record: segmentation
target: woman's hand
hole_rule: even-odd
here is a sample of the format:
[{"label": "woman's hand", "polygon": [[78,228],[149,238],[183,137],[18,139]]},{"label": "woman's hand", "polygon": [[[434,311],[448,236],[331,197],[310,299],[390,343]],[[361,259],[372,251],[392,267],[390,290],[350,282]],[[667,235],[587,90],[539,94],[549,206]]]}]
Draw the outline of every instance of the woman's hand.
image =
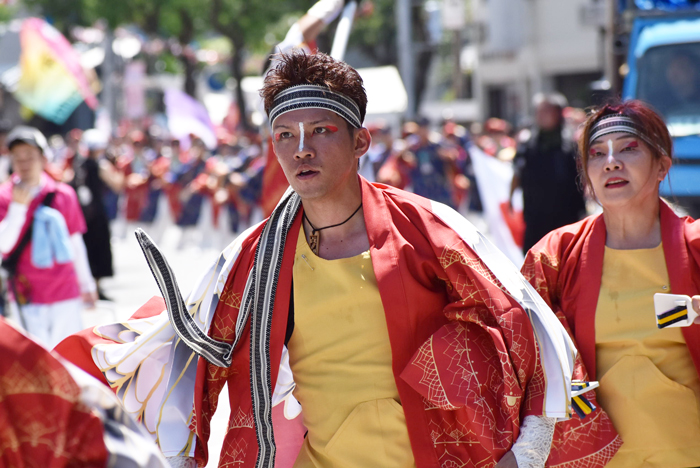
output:
[{"label": "woman's hand", "polygon": [[518,464],[515,456],[512,451],[508,451],[495,466],[495,468],[518,468]]}]

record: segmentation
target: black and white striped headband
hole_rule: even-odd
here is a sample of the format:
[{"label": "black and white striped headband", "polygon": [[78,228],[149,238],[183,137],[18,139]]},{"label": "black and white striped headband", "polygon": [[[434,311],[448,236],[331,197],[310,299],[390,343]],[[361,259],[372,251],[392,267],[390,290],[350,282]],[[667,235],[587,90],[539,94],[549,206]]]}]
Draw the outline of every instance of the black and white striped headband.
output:
[{"label": "black and white striped headband", "polygon": [[601,118],[593,127],[591,131],[591,135],[589,141],[589,145],[593,144],[595,140],[605,135],[619,132],[624,133],[629,133],[639,137],[652,147],[659,147],[651,141],[648,136],[643,133],[639,125],[631,119],[631,118],[621,114],[610,114]]},{"label": "black and white striped headband", "polygon": [[344,95],[333,91],[326,87],[318,85],[305,84],[307,85],[301,85],[293,86],[279,93],[274,99],[272,108],[269,113],[270,126],[272,126],[276,118],[285,113],[295,110],[313,108],[326,109],[335,112],[347,121],[355,128],[362,128],[362,121],[359,106],[351,99]]}]

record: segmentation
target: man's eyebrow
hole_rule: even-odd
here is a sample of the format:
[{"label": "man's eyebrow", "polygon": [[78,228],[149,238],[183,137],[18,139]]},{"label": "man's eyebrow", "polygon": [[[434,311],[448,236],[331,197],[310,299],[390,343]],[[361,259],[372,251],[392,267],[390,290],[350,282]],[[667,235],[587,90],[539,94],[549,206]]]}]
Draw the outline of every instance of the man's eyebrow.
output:
[{"label": "man's eyebrow", "polygon": [[[316,125],[322,123],[330,123],[332,119],[328,118],[323,118],[318,120],[312,121],[307,123],[307,125]],[[275,124],[274,129],[282,128],[287,129],[295,128],[293,126],[289,126],[282,124]]]}]

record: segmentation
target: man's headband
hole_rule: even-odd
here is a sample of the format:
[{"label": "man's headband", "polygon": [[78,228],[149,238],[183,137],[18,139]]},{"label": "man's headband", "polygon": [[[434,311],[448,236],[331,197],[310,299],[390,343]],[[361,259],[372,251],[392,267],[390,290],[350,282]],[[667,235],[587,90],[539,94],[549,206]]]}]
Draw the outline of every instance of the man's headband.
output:
[{"label": "man's headband", "polygon": [[652,147],[658,148],[658,145],[653,143],[648,136],[643,133],[639,125],[630,118],[621,114],[609,114],[598,120],[591,130],[591,135],[589,141],[589,145],[599,138],[605,135],[619,132],[632,134],[639,137]]},{"label": "man's headband", "polygon": [[333,91],[323,86],[310,84],[293,86],[279,93],[274,99],[272,108],[269,114],[270,125],[272,126],[276,118],[285,113],[295,110],[313,108],[326,109],[335,112],[347,121],[355,128],[362,128],[362,122],[360,110],[358,106],[353,100],[342,94]]}]

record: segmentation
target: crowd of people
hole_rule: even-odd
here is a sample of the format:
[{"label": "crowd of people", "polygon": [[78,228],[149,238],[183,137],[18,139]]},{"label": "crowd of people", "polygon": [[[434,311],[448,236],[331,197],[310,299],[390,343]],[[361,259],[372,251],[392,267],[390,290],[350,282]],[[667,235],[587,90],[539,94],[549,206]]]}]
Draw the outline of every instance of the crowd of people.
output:
[{"label": "crowd of people", "polygon": [[[46,170],[55,179],[72,185],[77,191],[86,215],[90,240],[86,239],[89,251],[93,242],[106,238],[110,223],[113,235],[122,236],[138,224],[158,240],[165,226],[174,224],[184,229],[199,226],[201,232],[219,232],[219,238],[206,237],[201,242],[218,248],[227,244],[231,236],[263,218],[270,210],[261,206],[266,164],[270,163],[263,129],[259,128],[230,132],[220,127],[216,148],[208,148],[195,134],[183,139],[166,137],[167,131],[157,126],[149,126],[147,122],[126,122],[115,135],[105,135],[96,130],[73,130],[66,135],[54,135],[49,138],[50,154]],[[468,147],[472,143],[489,155],[504,161],[515,161],[518,175],[524,169],[529,144],[539,138],[540,124],[515,130],[505,120],[494,118],[464,126],[451,121],[432,122],[425,117],[402,124],[402,128],[393,128],[380,120],[367,125],[373,140],[368,153],[360,161],[359,174],[368,179],[407,190],[464,211],[481,211],[476,179],[471,163]],[[575,175],[574,131],[585,116],[582,110],[556,105],[553,128],[561,137],[553,143],[570,149],[550,157],[567,167],[558,187],[581,194]],[[10,175],[10,157],[1,144],[7,133],[0,130],[0,183]],[[110,276],[109,260],[105,258],[101,263],[91,263],[97,278]],[[577,219],[568,216],[533,236],[533,243],[550,230]],[[548,205],[540,196],[526,205],[541,208]],[[534,171],[547,165],[544,161],[530,161]],[[95,250],[108,250],[106,244],[95,245]],[[580,218],[584,211],[580,207],[572,211]],[[563,171],[553,170],[550,181]],[[536,154],[542,154],[541,148],[534,147]],[[186,234],[181,245],[188,241]]]},{"label": "crowd of people", "polygon": [[[232,410],[219,465],[261,466],[330,467],[494,466],[498,468],[540,468],[546,466],[687,467],[700,465],[700,348],[695,316],[700,315],[700,223],[677,215],[659,195],[659,185],[672,166],[672,139],[661,117],[640,101],[606,105],[589,115],[570,107],[557,95],[535,96],[535,126],[515,131],[498,118],[469,129],[447,120],[435,132],[427,118],[405,123],[399,133],[380,122],[363,126],[367,101],[360,76],[351,67],[324,54],[293,53],[282,57],[267,76],[262,90],[271,136],[254,131],[220,133],[217,149],[207,148],[201,138],[167,139],[151,126],[135,126],[108,138],[94,130],[45,139],[37,129],[19,126],[5,137],[13,172],[0,188],[0,244],[4,266],[14,267],[12,296],[20,308],[24,327],[51,347],[60,333],[72,333],[55,350],[72,363],[50,363],[62,372],[76,365],[114,389],[125,411],[140,420],[172,466],[203,466],[208,460],[207,444],[219,394],[226,383]],[[76,332],[75,303],[95,301],[100,278],[111,275],[110,230],[118,224],[146,227],[156,239],[162,225],[177,224],[186,232],[223,230],[227,241],[258,217],[267,219],[226,246],[184,302],[163,255],[147,236],[137,236],[164,297],[150,300],[129,321]],[[524,195],[526,259],[520,271],[458,212],[479,208],[478,190],[470,154],[471,143],[490,156],[514,164],[511,194],[519,187]],[[265,212],[266,172],[276,163],[292,187],[270,214]],[[579,178],[589,196],[603,211],[587,217]],[[654,296],[671,294],[672,309],[658,309]],[[0,456],[22,457],[26,447],[17,443]],[[97,452],[79,456],[105,457],[103,441],[93,441]],[[155,466],[162,466],[162,456],[150,454]],[[74,401],[81,394],[71,375]],[[19,344],[27,339],[6,331]],[[89,422],[100,428],[109,418]]]},{"label": "crowd of people", "polygon": [[[239,233],[268,215],[287,185],[286,180],[268,178],[269,165],[279,167],[264,128],[228,130],[219,127],[216,148],[209,148],[194,133],[183,139],[169,137],[166,130],[146,119],[138,122],[123,122],[113,136],[94,129],[83,131],[76,128],[65,135],[52,135],[38,146],[43,157],[33,170],[43,172],[43,177],[74,189],[84,220],[84,227],[74,223],[68,226],[70,235],[81,232],[88,265],[78,257],[76,265],[82,299],[90,306],[98,299],[110,299],[101,286],[101,279],[114,276],[111,238],[127,236],[140,226],[158,243],[170,226],[177,226],[180,236],[178,247],[195,244],[206,248],[223,249]],[[513,187],[522,186],[525,202],[525,252],[548,231],[581,219],[585,214],[582,193],[577,181],[574,146],[575,131],[585,117],[583,111],[568,107],[559,95],[540,95],[535,98],[535,125],[514,131],[506,121],[494,118],[467,127],[448,120],[437,123],[422,118],[404,123],[400,129],[392,128],[381,120],[367,125],[371,140],[369,150],[358,161],[358,172],[365,178],[409,191],[447,205],[463,213],[481,211],[478,182],[468,149],[473,144],[489,156],[514,165]],[[8,140],[9,129],[0,129],[0,182],[9,178],[13,169],[8,147],[17,142]],[[38,333],[47,343],[54,344],[81,325],[78,316],[59,323],[73,323],[73,328],[52,327],[53,338]],[[18,224],[16,235],[4,236],[3,253],[10,253],[20,232]],[[43,134],[31,138],[44,139]]]}]

